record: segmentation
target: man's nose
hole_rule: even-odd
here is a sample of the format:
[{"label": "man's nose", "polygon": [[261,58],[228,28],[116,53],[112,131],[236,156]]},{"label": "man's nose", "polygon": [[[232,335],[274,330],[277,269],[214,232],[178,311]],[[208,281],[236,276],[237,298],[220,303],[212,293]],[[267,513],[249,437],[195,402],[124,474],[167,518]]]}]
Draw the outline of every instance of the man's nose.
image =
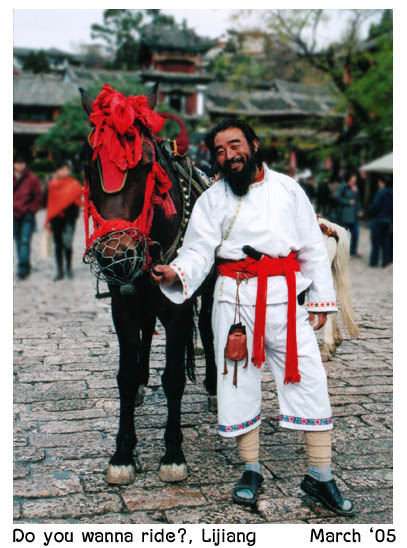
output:
[{"label": "man's nose", "polygon": [[233,149],[229,149],[227,150],[226,151],[226,159],[228,160],[232,160],[236,155],[236,151],[232,150]]}]

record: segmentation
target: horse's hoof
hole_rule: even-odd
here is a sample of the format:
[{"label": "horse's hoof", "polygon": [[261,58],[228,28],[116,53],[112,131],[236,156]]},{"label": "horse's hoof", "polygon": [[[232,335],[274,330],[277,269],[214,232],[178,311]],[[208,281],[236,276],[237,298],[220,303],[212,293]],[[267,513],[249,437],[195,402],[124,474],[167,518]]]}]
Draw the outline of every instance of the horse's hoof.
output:
[{"label": "horse's hoof", "polygon": [[145,389],[145,385],[140,385],[138,389],[137,393],[135,397],[135,401],[134,403],[135,407],[142,405],[143,401],[144,401]]},{"label": "horse's hoof", "polygon": [[322,350],[320,354],[321,354],[321,358],[322,362],[327,362],[331,360],[332,356],[330,352]]},{"label": "horse's hoof", "polygon": [[215,395],[213,396],[209,395],[208,398],[208,410],[211,412],[217,412],[217,396]]},{"label": "horse's hoof", "polygon": [[158,472],[158,476],[161,481],[168,482],[178,482],[183,480],[188,477],[187,467],[185,463],[179,464],[161,464],[160,468]]},{"label": "horse's hoof", "polygon": [[135,467],[132,465],[115,465],[109,464],[106,474],[106,482],[110,484],[121,485],[128,485],[134,482],[135,478]]}]

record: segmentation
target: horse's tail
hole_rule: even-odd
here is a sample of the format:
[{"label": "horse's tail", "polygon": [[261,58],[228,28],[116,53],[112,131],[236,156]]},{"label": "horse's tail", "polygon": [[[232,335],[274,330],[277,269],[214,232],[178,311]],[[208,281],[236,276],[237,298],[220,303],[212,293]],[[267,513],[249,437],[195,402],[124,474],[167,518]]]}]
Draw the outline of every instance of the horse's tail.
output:
[{"label": "horse's tail", "polygon": [[337,250],[332,265],[332,271],[338,299],[342,316],[343,324],[351,338],[355,338],[359,335],[359,330],[354,317],[352,306],[352,301],[350,277],[349,267],[350,249],[350,239],[349,232],[338,225],[334,225],[338,235]]}]

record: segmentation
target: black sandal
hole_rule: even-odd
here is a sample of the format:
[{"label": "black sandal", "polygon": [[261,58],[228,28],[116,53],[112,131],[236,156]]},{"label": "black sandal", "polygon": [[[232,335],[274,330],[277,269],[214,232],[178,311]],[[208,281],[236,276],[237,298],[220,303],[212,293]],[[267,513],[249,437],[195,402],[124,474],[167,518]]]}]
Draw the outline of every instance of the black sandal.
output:
[{"label": "black sandal", "polygon": [[[237,503],[250,506],[255,504],[258,498],[259,490],[263,482],[263,476],[259,473],[254,471],[246,470],[240,479],[237,483],[233,491],[233,500]],[[237,492],[244,489],[248,489],[253,493],[253,497],[249,499],[241,497],[237,494]]]}]

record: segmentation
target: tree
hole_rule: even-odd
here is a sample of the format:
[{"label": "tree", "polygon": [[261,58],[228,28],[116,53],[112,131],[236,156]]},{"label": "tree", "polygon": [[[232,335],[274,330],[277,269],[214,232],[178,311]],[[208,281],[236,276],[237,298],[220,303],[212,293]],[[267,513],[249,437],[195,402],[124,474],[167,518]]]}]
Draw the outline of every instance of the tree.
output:
[{"label": "tree", "polygon": [[50,65],[48,57],[44,49],[36,52],[30,52],[24,61],[23,66],[23,71],[31,71],[35,74],[46,73],[50,72]]},{"label": "tree", "polygon": [[106,9],[103,14],[103,25],[95,24],[91,25],[91,38],[101,38],[113,54],[114,59],[111,65],[112,69],[133,70],[139,68],[140,36],[143,26],[147,23],[164,23],[175,24],[173,17],[162,14],[160,9],[144,9],[140,10],[130,9]]},{"label": "tree", "polygon": [[[377,135],[375,128],[386,126],[391,134],[391,120],[389,115],[391,108],[392,31],[391,10],[340,10],[347,18],[345,31],[341,39],[336,42],[331,40],[328,44],[321,44],[318,38],[323,28],[330,20],[332,15],[329,10],[315,9],[307,10],[296,9],[292,10],[255,10],[259,19],[258,28],[271,33],[280,44],[294,51],[298,58],[320,73],[321,77],[334,85],[341,99],[338,103],[338,108],[347,115],[347,120],[333,147],[329,148],[320,143],[321,156],[334,153],[338,157],[346,157],[354,138],[364,132],[370,135]],[[382,15],[381,23],[371,26],[369,41],[363,41],[360,36],[362,25],[373,19],[380,11]],[[243,10],[240,17],[247,17],[247,10]],[[369,87],[374,82],[374,88]]]}]

